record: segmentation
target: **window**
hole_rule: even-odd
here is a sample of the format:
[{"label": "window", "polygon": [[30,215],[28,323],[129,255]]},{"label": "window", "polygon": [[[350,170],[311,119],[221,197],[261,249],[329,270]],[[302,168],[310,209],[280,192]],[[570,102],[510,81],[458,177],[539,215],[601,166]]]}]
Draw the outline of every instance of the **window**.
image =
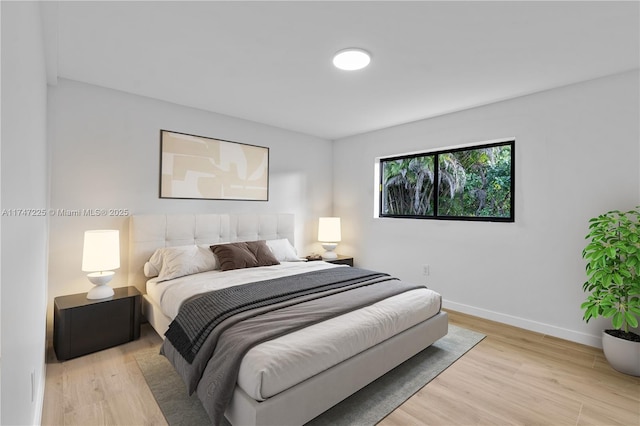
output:
[{"label": "window", "polygon": [[380,184],[379,217],[412,218],[514,222],[514,191],[515,141],[508,141],[433,152],[428,152],[380,159]]}]

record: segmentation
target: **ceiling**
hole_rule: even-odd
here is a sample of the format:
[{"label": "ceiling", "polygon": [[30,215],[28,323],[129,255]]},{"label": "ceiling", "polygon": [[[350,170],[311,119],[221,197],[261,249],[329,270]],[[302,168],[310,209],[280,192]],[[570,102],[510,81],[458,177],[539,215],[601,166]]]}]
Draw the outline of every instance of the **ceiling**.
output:
[{"label": "ceiling", "polygon": [[[339,2],[237,2],[89,2],[49,2],[44,9],[45,44],[49,81],[55,83],[57,76],[254,121],[332,140],[638,68],[640,63],[639,2],[558,2],[418,2]],[[335,69],[331,62],[334,52],[347,47],[360,47],[372,52],[372,64],[364,70],[348,72]]]}]

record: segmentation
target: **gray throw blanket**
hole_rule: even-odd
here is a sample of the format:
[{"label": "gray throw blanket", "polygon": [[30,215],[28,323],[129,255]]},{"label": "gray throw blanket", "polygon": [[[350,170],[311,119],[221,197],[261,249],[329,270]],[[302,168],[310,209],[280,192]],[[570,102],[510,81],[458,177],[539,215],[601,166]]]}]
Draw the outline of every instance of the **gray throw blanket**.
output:
[{"label": "gray throw blanket", "polygon": [[183,305],[175,319],[170,325],[165,336],[185,359],[191,364],[194,360],[196,355],[213,329],[226,319],[243,312],[289,300],[305,295],[318,293],[327,290],[345,287],[375,277],[379,277],[388,275],[357,268],[333,268],[331,269],[312,272],[299,275],[273,279],[236,286],[210,292],[190,300]]},{"label": "gray throw blanket", "polygon": [[[405,283],[381,274],[371,274],[370,271],[357,272],[350,268],[335,268],[343,277],[331,278],[346,284],[337,288],[325,283],[330,288],[284,301],[280,301],[271,306],[262,306],[244,311],[220,321],[218,326],[204,340],[192,363],[187,362],[167,338],[163,345],[162,352],[172,363],[187,385],[190,394],[195,388],[215,426],[220,423],[234,390],[242,358],[253,346],[308,326],[374,303],[397,294],[425,286]],[[301,274],[296,278],[305,277],[310,274]],[[318,282],[316,276],[310,280]],[[313,277],[317,273],[310,273]]]}]

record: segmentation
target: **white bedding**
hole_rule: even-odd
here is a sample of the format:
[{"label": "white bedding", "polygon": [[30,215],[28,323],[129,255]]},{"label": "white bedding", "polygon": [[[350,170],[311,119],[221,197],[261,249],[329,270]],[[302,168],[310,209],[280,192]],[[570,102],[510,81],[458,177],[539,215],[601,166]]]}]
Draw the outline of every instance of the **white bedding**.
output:
[{"label": "white bedding", "polygon": [[[337,364],[438,313],[441,305],[440,295],[426,288],[404,293],[279,338],[257,345],[248,352],[242,362],[237,383],[250,397],[260,401],[275,395]],[[152,279],[147,284],[147,293],[154,299],[169,318],[173,319],[183,301],[194,295],[221,288],[277,277],[336,267],[346,267],[320,262],[284,262],[280,265],[236,270],[223,272],[213,271],[197,274],[158,283]]]},{"label": "white bedding", "polygon": [[343,265],[336,265],[317,261],[315,262],[283,262],[279,265],[261,267],[238,269],[223,272],[217,270],[200,273],[165,281],[158,282],[158,277],[147,281],[146,292],[161,308],[163,313],[172,320],[175,318],[183,302],[192,296],[215,290],[258,281],[336,267],[348,267]]}]

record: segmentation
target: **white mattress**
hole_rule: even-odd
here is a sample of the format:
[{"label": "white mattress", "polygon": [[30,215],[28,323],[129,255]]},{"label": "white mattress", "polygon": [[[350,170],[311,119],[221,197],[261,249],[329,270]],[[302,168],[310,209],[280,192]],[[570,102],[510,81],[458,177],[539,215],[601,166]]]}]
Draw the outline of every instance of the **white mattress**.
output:
[{"label": "white mattress", "polygon": [[[377,303],[256,346],[245,355],[239,371],[238,384],[249,396],[260,402],[337,364],[438,313],[441,305],[441,299],[438,293],[425,288],[411,291],[386,299]],[[158,304],[166,315],[173,319],[183,301],[195,294],[258,280],[335,267],[343,267],[322,262],[290,263],[285,262],[280,265],[223,272],[212,271],[159,283],[151,279],[147,284],[147,292]]]}]

